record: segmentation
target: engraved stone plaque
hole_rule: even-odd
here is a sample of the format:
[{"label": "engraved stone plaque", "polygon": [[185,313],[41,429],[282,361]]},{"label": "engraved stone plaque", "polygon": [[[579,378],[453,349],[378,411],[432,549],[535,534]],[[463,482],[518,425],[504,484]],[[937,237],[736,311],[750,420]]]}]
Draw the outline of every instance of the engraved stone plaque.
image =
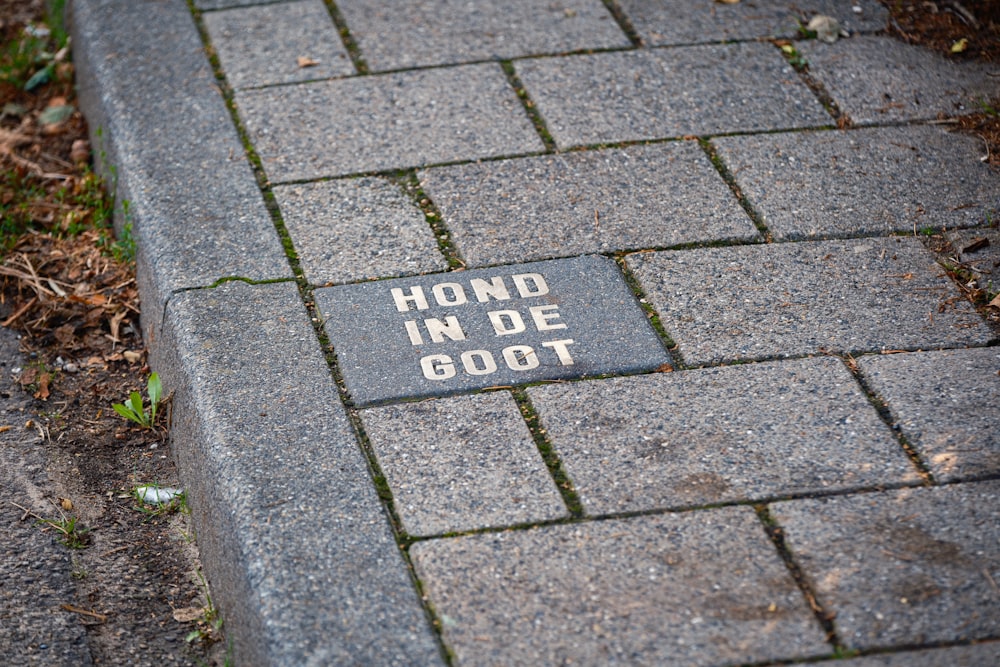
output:
[{"label": "engraved stone plaque", "polygon": [[316,291],[316,299],[352,402],[360,406],[401,399],[440,396],[484,388],[607,374],[621,374],[652,370],[671,361],[613,260],[602,256],[579,257],[324,288]]}]

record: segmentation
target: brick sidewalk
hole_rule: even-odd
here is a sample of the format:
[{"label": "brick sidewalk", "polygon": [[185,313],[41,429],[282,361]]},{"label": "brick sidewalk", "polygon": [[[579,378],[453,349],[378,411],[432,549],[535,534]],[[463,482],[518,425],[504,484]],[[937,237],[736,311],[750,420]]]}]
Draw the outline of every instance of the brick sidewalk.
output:
[{"label": "brick sidewalk", "polygon": [[[957,64],[879,34],[888,17],[878,2],[760,0],[736,4],[611,0],[423,2],[195,0],[193,15],[182,1],[75,0],[72,21],[82,103],[130,212],[153,367],[176,392],[171,441],[194,513],[203,560],[239,664],[492,665],[758,665],[850,656],[851,667],[1000,663],[1000,351],[995,330],[962,298],[925,245],[929,233],[988,238],[993,244],[970,259],[996,273],[1000,176],[983,163],[977,139],[948,133],[938,117],[969,112],[998,93],[996,66]],[[833,44],[800,38],[797,21],[832,13],[852,35]],[[765,38],[793,39],[790,54]]]}]

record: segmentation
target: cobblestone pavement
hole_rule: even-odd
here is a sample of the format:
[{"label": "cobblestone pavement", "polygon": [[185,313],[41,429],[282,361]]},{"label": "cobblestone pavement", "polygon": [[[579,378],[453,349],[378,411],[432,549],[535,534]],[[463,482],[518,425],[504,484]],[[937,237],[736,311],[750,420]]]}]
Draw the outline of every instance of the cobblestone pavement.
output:
[{"label": "cobblestone pavement", "polygon": [[[798,664],[831,657],[851,666],[1000,664],[1000,354],[996,332],[959,294],[926,245],[930,234],[956,231],[991,241],[974,259],[983,272],[998,272],[1000,176],[984,164],[977,139],[950,133],[941,118],[973,111],[1000,91],[997,65],[957,64],[880,34],[887,13],[873,0],[764,0],[731,4],[683,0],[422,1],[74,0],[71,23],[84,107],[132,228],[153,367],[175,393],[172,438],[198,530],[203,561],[240,665],[727,665]],[[804,38],[798,26],[816,13],[833,15],[850,35],[831,44]]]}]

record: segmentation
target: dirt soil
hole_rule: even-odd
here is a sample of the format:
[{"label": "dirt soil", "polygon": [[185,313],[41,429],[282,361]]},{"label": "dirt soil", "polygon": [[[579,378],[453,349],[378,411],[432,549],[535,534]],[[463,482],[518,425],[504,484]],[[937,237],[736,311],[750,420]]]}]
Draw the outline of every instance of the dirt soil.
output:
[{"label": "dirt soil", "polygon": [[[181,501],[166,508],[139,502],[133,490],[140,485],[179,487],[167,436],[169,401],[162,405],[154,428],[141,428],[112,411],[112,402],[124,402],[132,390],[144,393],[149,375],[139,323],[139,301],[129,240],[116,241],[109,227],[110,202],[89,167],[86,122],[74,105],[72,65],[67,55],[50,57],[58,44],[42,32],[49,58],[27,61],[20,73],[9,51],[0,56],[0,77],[21,79],[0,82],[0,324],[17,332],[19,352],[1,346],[0,373],[10,388],[0,392],[0,462],[14,477],[4,480],[0,503],[0,537],[7,538],[0,560],[0,646],[3,664],[210,665],[224,662],[220,632],[215,630],[188,517]],[[41,1],[0,0],[0,44],[5,49],[23,38],[25,25],[40,26],[45,10]],[[52,64],[50,80],[27,93],[21,82],[47,62]],[[41,553],[18,554],[25,545],[8,539],[26,532],[42,535]],[[28,594],[45,607],[43,617],[16,614],[18,600]],[[75,644],[70,638],[82,628],[83,653],[55,651]]]},{"label": "dirt soil", "polygon": [[[60,642],[33,630],[34,617],[5,618],[8,602],[39,588],[50,622],[54,613],[70,656],[76,646],[97,665],[213,665],[225,662],[223,637],[214,628],[187,515],[182,507],[160,512],[138,501],[132,492],[140,484],[178,487],[167,434],[169,404],[164,405],[154,429],[132,426],[111,409],[112,402],[123,402],[131,391],[144,391],[149,374],[139,324],[139,303],[128,239],[114,241],[107,227],[108,203],[88,166],[90,159],[85,120],[74,107],[71,60],[66,56],[52,60],[52,79],[29,93],[19,84],[0,81],[0,322],[19,334],[20,355],[0,346],[0,388],[0,425],[0,466],[28,471],[5,482],[0,499],[0,529],[11,571],[0,571],[0,646],[5,664],[82,664],[75,658],[62,660],[53,651]],[[955,60],[977,59],[1000,63],[1000,1],[939,2],[887,0],[892,16],[886,32],[906,41],[928,46]],[[21,39],[26,25],[39,25],[45,11],[41,0],[0,0],[0,46]],[[990,149],[990,162],[1000,169],[1000,116],[986,112],[959,119],[958,127],[981,137]],[[969,294],[995,322],[1000,309],[988,309],[981,295]],[[72,536],[60,531],[70,519],[78,521]],[[3,636],[24,640],[5,647]],[[45,553],[14,553],[23,548],[40,549]],[[18,542],[15,534],[32,536]]]}]

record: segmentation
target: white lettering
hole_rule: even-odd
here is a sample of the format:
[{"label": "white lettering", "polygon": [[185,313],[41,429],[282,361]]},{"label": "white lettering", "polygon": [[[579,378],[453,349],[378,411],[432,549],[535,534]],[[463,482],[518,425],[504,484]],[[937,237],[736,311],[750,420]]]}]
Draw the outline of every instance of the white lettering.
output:
[{"label": "white lettering", "polygon": [[566,323],[549,324],[550,320],[560,319],[560,314],[557,312],[544,312],[548,310],[558,310],[558,305],[544,305],[540,306],[529,307],[529,311],[534,321],[535,326],[538,331],[544,331],[562,329],[566,328]]},{"label": "white lettering", "polygon": [[558,357],[560,364],[565,366],[574,365],[574,361],[568,351],[568,345],[573,344],[575,340],[569,339],[555,341],[543,342],[541,346],[553,349]]},{"label": "white lettering", "polygon": [[421,358],[420,362],[424,377],[431,380],[445,380],[454,377],[456,373],[455,367],[450,357],[446,355],[439,355],[429,355]]},{"label": "white lettering", "polygon": [[491,311],[487,313],[496,333],[497,336],[509,335],[524,332],[526,327],[521,316],[517,311],[511,310],[500,310],[498,311]]},{"label": "white lettering", "polygon": [[[497,365],[491,353],[485,350],[474,350],[465,352],[461,356],[461,361],[466,372],[471,375],[484,375],[492,373],[497,370]],[[475,359],[478,357],[482,364],[482,368],[476,365]]]},{"label": "white lettering", "polygon": [[416,346],[422,344],[423,340],[417,325],[415,321],[409,320],[404,322],[407,333],[412,345]]},{"label": "white lettering", "polygon": [[502,353],[505,361],[510,369],[516,371],[524,371],[533,369],[539,366],[539,361],[537,355],[532,347],[524,345],[515,345],[503,349]]},{"label": "white lettering", "polygon": [[424,319],[424,324],[428,331],[433,342],[443,342],[446,335],[452,341],[465,340],[466,336],[455,316],[445,316],[445,323],[435,318]]},{"label": "white lettering", "polygon": [[391,293],[395,302],[398,312],[406,312],[410,310],[408,302],[413,302],[417,310],[423,310],[429,307],[428,303],[424,295],[422,288],[418,286],[414,286],[411,290],[411,294],[406,296],[402,288],[392,288]]},{"label": "white lettering", "polygon": [[524,298],[531,296],[541,296],[549,293],[549,289],[542,275],[537,273],[515,274],[512,278],[520,296]]},{"label": "white lettering", "polygon": [[[433,286],[432,292],[439,306],[454,306],[466,304],[467,300],[465,292],[462,286],[457,283],[441,283]],[[445,290],[451,290],[452,296],[450,299],[446,297]]]},{"label": "white lettering", "polygon": [[476,296],[478,302],[482,303],[488,301],[490,297],[496,300],[510,300],[510,295],[502,277],[494,277],[488,282],[484,279],[471,279],[470,284]]}]

